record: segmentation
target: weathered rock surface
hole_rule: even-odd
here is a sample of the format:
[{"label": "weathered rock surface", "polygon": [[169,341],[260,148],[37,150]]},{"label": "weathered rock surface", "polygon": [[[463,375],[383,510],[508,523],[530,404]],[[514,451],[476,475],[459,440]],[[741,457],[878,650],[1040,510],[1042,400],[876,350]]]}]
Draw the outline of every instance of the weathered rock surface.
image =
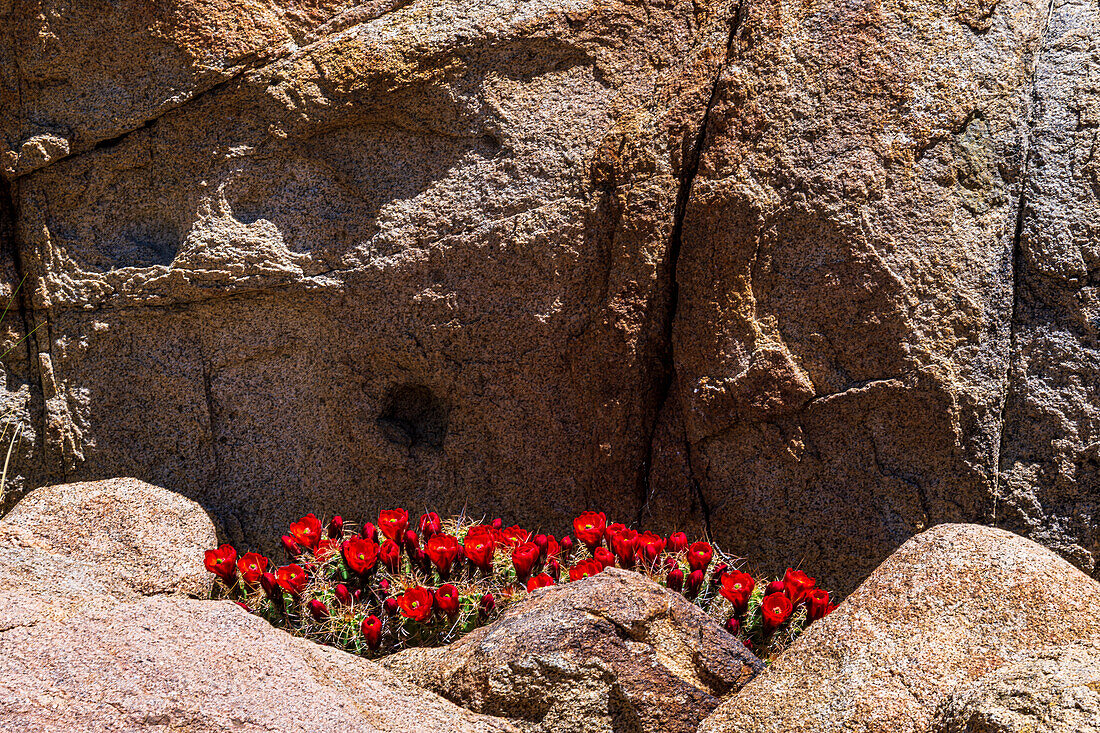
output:
[{"label": "weathered rock surface", "polygon": [[924,733],[930,730],[936,715],[953,692],[969,690],[972,683],[1021,654],[1095,638],[1100,631],[1100,617],[1094,612],[1100,602],[1100,584],[1041,546],[1002,530],[972,525],[941,525],[906,542],[828,617],[812,625],[768,670],[723,704],[700,726],[700,733],[840,733]]},{"label": "weathered rock surface", "polygon": [[1100,641],[1085,642],[1028,653],[979,679],[971,689],[952,694],[931,728],[936,733],[1100,733]]},{"label": "weathered rock surface", "polygon": [[731,551],[778,564],[801,561],[831,587],[846,592],[911,535],[943,521],[998,522],[1052,547],[1089,572],[1096,572],[1100,470],[1096,129],[1100,129],[1100,12],[1090,0],[756,3],[721,0],[397,0],[240,3],[216,0],[96,5],[0,0],[0,299],[27,276],[17,306],[0,325],[4,369],[0,413],[22,429],[15,488],[107,475],[135,475],[199,500],[236,543],[263,544],[303,511],[363,517],[390,503],[428,504],[444,513],[470,507],[559,531],[585,505],[706,530]]},{"label": "weathered rock surface", "polygon": [[160,597],[118,606],[108,612],[78,616],[63,622],[45,622],[0,633],[0,731],[188,730],[193,731],[402,731],[482,733],[515,731],[509,724],[466,711],[432,694],[402,682],[381,667],[356,656],[290,636],[231,603]]},{"label": "weathered rock surface", "polygon": [[200,506],[178,494],[132,479],[118,479],[45,487],[29,493],[0,523],[0,630],[37,623],[44,618],[61,619],[90,608],[108,609],[122,602],[157,594],[182,594],[209,597],[212,576],[203,567],[203,551],[217,545],[213,523]]},{"label": "weathered rock surface", "polygon": [[543,733],[591,732],[691,733],[724,695],[737,691],[763,668],[763,664],[698,608],[633,572],[611,569],[583,581],[536,591],[531,598],[508,609],[498,620],[443,648],[406,650],[383,661],[394,672],[469,709],[510,719],[522,730]]}]

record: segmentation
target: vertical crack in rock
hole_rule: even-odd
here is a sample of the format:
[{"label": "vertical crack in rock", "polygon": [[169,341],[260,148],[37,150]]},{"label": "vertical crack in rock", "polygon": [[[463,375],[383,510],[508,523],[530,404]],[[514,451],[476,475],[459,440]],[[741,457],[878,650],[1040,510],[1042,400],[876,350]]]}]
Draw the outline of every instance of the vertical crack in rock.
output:
[{"label": "vertical crack in rock", "polygon": [[[657,409],[648,430],[648,450],[640,474],[640,504],[635,523],[640,523],[651,495],[651,476],[654,460],[654,444],[661,415],[665,413],[675,380],[675,364],[673,342],[673,330],[679,299],[679,289],[676,274],[682,243],[684,222],[693,186],[700,164],[711,112],[717,100],[722,75],[729,61],[734,40],[742,22],[742,3],[731,5],[730,28],[724,55],[715,74],[705,110],[682,175],[674,209],[674,221],[669,243],[668,268],[669,285],[666,305],[663,341],[664,350],[661,356],[662,380],[658,390]],[[710,534],[710,512],[697,481],[691,477],[691,488],[703,514],[705,528]]]},{"label": "vertical crack in rock", "polygon": [[1002,460],[1005,454],[1007,437],[1005,428],[1008,408],[1012,395],[1013,371],[1018,339],[1018,322],[1022,285],[1022,239],[1027,203],[1027,191],[1031,158],[1031,145],[1038,103],[1038,75],[1044,47],[1049,38],[1051,21],[1054,13],[1055,0],[1048,1],[1042,39],[1036,51],[1031,76],[1031,96],[1026,127],[1020,182],[1020,190],[1010,263],[1012,270],[1012,285],[1007,362],[1003,379],[1000,412],[998,419],[998,428],[1000,432],[997,443],[997,454],[994,458],[993,516],[991,522],[992,526],[997,526],[999,502],[1002,490],[1002,478],[1004,471]]}]

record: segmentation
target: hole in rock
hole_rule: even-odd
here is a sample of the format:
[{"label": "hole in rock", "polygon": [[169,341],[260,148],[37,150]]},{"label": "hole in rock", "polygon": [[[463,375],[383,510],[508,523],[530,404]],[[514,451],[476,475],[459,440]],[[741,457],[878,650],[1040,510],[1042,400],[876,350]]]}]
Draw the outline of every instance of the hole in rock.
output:
[{"label": "hole in rock", "polygon": [[386,398],[384,408],[376,421],[387,440],[404,446],[425,445],[435,448],[441,448],[447,431],[449,416],[449,407],[425,386],[406,384],[392,388]]}]

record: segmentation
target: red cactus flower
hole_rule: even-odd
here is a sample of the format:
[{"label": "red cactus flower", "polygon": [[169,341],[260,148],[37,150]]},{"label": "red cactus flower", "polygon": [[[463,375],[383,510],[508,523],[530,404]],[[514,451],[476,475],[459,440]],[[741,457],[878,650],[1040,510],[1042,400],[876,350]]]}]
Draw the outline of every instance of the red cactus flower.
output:
[{"label": "red cactus flower", "polygon": [[588,559],[580,562],[569,569],[569,581],[574,582],[595,575],[603,571],[604,567],[600,562],[594,559]]},{"label": "red cactus flower", "polygon": [[540,555],[538,546],[532,542],[526,542],[516,547],[512,554],[512,561],[518,578],[521,582],[525,582],[530,575],[539,560]]},{"label": "red cactus flower", "polygon": [[531,537],[531,533],[517,525],[497,531],[497,544],[507,548],[513,550],[520,545],[530,541]]},{"label": "red cactus flower", "polygon": [[323,622],[329,618],[329,611],[326,605],[321,601],[317,599],[312,599],[308,602],[307,606],[310,613],[316,621]]},{"label": "red cactus flower", "polygon": [[789,618],[793,609],[793,605],[789,598],[783,593],[773,593],[764,597],[761,606],[761,611],[765,628],[769,631],[773,630]]},{"label": "red cactus flower", "polygon": [[725,625],[726,630],[732,635],[736,636],[739,632],[741,627],[740,621],[735,617],[730,616]]},{"label": "red cactus flower", "polygon": [[409,519],[408,512],[402,508],[380,511],[378,519],[378,527],[385,537],[396,542],[403,540],[404,534],[408,527]]},{"label": "red cactus flower", "polygon": [[688,539],[686,533],[682,532],[675,532],[669,536],[667,546],[669,551],[673,553],[680,553],[687,549],[688,545]]},{"label": "red cactus flower", "polygon": [[378,545],[378,531],[376,527],[373,523],[367,522],[360,532],[360,536],[365,539],[368,539]]},{"label": "red cactus flower", "polygon": [[404,532],[404,533],[398,543],[401,544],[404,550],[411,555],[420,548],[419,542],[419,538],[415,530],[409,529]]},{"label": "red cactus flower", "polygon": [[382,597],[385,597],[389,595],[390,585],[390,581],[384,578],[377,582],[377,587]]},{"label": "red cactus flower", "polygon": [[765,589],[764,595],[770,595],[774,593],[785,593],[786,589],[786,584],[782,581],[777,580],[769,582]]},{"label": "red cactus flower", "polygon": [[594,558],[601,566],[601,570],[615,565],[615,558],[613,553],[609,550],[603,547],[597,547],[594,553]]},{"label": "red cactus flower", "polygon": [[691,544],[688,550],[687,561],[692,571],[700,570],[705,572],[713,557],[713,549],[711,545],[705,542],[698,541]]},{"label": "red cactus flower", "polygon": [[490,592],[486,592],[479,604],[479,616],[482,618],[487,618],[494,611],[496,604],[494,595]]},{"label": "red cactus flower", "polygon": [[668,572],[666,580],[668,588],[673,591],[679,593],[683,591],[684,577],[684,572],[679,568],[675,568]]},{"label": "red cactus flower", "polygon": [[624,528],[611,534],[610,539],[611,548],[626,568],[633,563],[635,555],[635,542],[639,534],[634,530]]},{"label": "red cactus flower", "polygon": [[720,563],[711,571],[712,573],[711,577],[715,582],[719,582],[722,576],[725,574],[729,567],[726,563]]},{"label": "red cactus flower", "polygon": [[559,560],[552,557],[546,565],[546,572],[556,583],[560,577],[560,564]]},{"label": "red cactus flower", "polygon": [[251,613],[252,609],[246,604],[240,601],[235,601],[236,604],[247,612]]},{"label": "red cactus flower", "polygon": [[397,599],[393,597],[389,597],[384,600],[383,607],[386,613],[391,616],[396,615],[399,609],[399,604]]},{"label": "red cactus flower", "polygon": [[436,589],[435,594],[435,603],[448,617],[453,619],[458,614],[460,598],[458,588],[451,584],[443,584]]},{"label": "red cactus flower", "polygon": [[829,610],[830,602],[829,595],[826,590],[819,588],[813,588],[808,591],[805,597],[805,602],[807,610],[807,621],[811,622],[819,619],[825,616]]},{"label": "red cactus flower", "polygon": [[568,559],[573,549],[573,540],[570,536],[566,535],[561,538],[560,544],[561,550],[561,555],[564,559]]},{"label": "red cactus flower", "polygon": [[693,599],[697,597],[700,592],[705,576],[702,569],[695,569],[687,576],[686,583],[687,588],[685,594],[689,598]]},{"label": "red cactus flower", "polygon": [[550,538],[544,534],[536,534],[530,541],[534,543],[539,550],[539,555],[540,561],[545,561],[549,545]]},{"label": "red cactus flower", "polygon": [[298,557],[303,552],[303,548],[291,537],[287,535],[282,535],[281,541],[284,548],[289,555],[294,558]]},{"label": "red cactus flower", "polygon": [[338,604],[342,606],[351,606],[354,601],[351,593],[348,589],[346,585],[341,583],[336,585],[334,592],[335,598]]},{"label": "red cactus flower", "polygon": [[748,601],[755,587],[755,582],[751,575],[737,571],[724,574],[720,580],[719,593],[731,603],[737,615],[743,614],[747,607]]},{"label": "red cactus flower", "polygon": [[592,552],[603,540],[606,528],[606,517],[602,512],[586,511],[573,520],[574,533],[579,540],[584,542]]},{"label": "red cactus flower", "polygon": [[666,544],[665,539],[651,532],[646,532],[638,535],[634,542],[635,550],[638,559],[650,566],[654,564],[659,556],[664,552]]},{"label": "red cactus flower", "polygon": [[492,520],[490,527],[495,531],[500,531],[503,526],[503,520],[500,518],[496,518]]},{"label": "red cactus flower", "polygon": [[440,533],[442,524],[440,516],[435,512],[430,512],[421,516],[418,525],[419,534],[427,541],[432,537]]},{"label": "red cactus flower", "polygon": [[753,642],[749,639],[744,639],[742,642],[744,646],[747,650],[752,651],[754,647]]},{"label": "red cactus flower", "polygon": [[546,573],[542,573],[529,579],[526,584],[527,592],[530,593],[539,588],[553,586],[555,583],[554,579]]},{"label": "red cactus flower", "polygon": [[298,544],[311,550],[315,549],[322,536],[322,525],[319,519],[313,514],[309,513],[301,518],[298,522],[291,523],[289,528],[290,534]]},{"label": "red cactus flower", "polygon": [[291,564],[277,569],[276,574],[277,584],[293,596],[299,596],[308,583],[308,577],[304,568],[296,564]]},{"label": "red cactus flower", "polygon": [[793,603],[797,604],[803,599],[808,591],[814,587],[816,583],[815,579],[808,576],[803,571],[788,568],[784,578],[785,592]]},{"label": "red cactus flower", "polygon": [[323,538],[318,543],[314,552],[314,556],[316,560],[323,562],[336,554],[339,549],[339,545],[335,539],[327,538]]},{"label": "red cactus flower", "polygon": [[400,548],[398,547],[397,543],[388,538],[379,548],[378,557],[390,572],[395,574],[400,572],[401,562]]},{"label": "red cactus flower", "polygon": [[335,515],[330,522],[328,528],[328,536],[332,539],[342,539],[344,534],[343,529],[343,521],[341,515]]},{"label": "red cactus flower", "polygon": [[432,563],[438,568],[440,575],[444,578],[448,577],[455,561],[462,552],[462,547],[454,536],[437,533],[431,536],[426,543],[425,550]]},{"label": "red cactus flower", "polygon": [[426,588],[417,586],[406,590],[397,600],[398,605],[403,616],[414,621],[422,623],[426,622],[431,616],[434,601],[432,592]]},{"label": "red cactus flower", "polygon": [[368,573],[375,568],[378,559],[379,549],[372,541],[358,537],[353,537],[343,542],[341,548],[343,556],[349,568],[355,573],[362,576]]},{"label": "red cactus flower", "polygon": [[267,569],[269,560],[259,553],[249,552],[242,556],[237,562],[237,567],[242,577],[246,583],[253,585],[259,582],[260,578]]},{"label": "red cactus flower", "polygon": [[547,539],[547,546],[542,559],[556,558],[560,557],[562,549],[561,546],[556,539],[551,535],[546,535]]},{"label": "red cactus flower", "polygon": [[606,526],[604,532],[604,537],[607,541],[609,547],[612,536],[627,529],[625,524],[616,522]]},{"label": "red cactus flower", "polygon": [[207,570],[215,575],[227,584],[231,584],[237,575],[237,552],[230,544],[224,544],[215,550],[209,550],[204,552],[204,564]]},{"label": "red cactus flower", "polygon": [[382,621],[376,616],[370,615],[363,619],[360,625],[360,632],[366,640],[368,647],[372,650],[377,650],[380,646],[383,627]]},{"label": "red cactus flower", "polygon": [[492,571],[495,548],[494,532],[489,528],[480,525],[470,528],[464,540],[464,547],[465,555],[474,566],[486,571]]}]

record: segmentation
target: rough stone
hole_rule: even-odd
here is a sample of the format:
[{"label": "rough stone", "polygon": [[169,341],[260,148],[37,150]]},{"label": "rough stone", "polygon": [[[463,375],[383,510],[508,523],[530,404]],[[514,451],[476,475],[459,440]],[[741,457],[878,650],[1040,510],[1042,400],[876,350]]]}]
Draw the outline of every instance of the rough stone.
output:
[{"label": "rough stone", "polygon": [[473,733],[515,733],[509,724],[465,711],[434,695],[402,682],[383,668],[364,659],[291,636],[231,603],[160,597],[118,606],[108,612],[84,614],[61,622],[51,621],[0,633],[0,731],[188,730],[193,731],[405,731]]},{"label": "rough stone", "polygon": [[743,733],[927,733],[951,693],[970,689],[970,685],[1023,653],[1094,639],[1100,630],[1100,617],[1094,612],[1100,602],[1100,584],[1045,548],[1007,531],[972,525],[941,525],[909,540],[828,616],[812,625],[764,673],[719,707],[699,728],[700,733],[738,732]]},{"label": "rough stone", "polygon": [[931,727],[934,733],[1100,733],[1100,641],[1092,641],[1028,653],[979,679],[971,689],[953,693]]},{"label": "rough stone", "polygon": [[0,630],[17,626],[32,625],[45,618],[62,619],[88,608],[109,609],[120,602],[157,594],[184,594],[208,598],[211,590],[211,576],[203,567],[203,551],[215,547],[217,539],[212,521],[198,504],[179,495],[134,479],[118,479],[45,487],[29,493],[0,523]]},{"label": "rough stone", "polygon": [[522,730],[541,733],[692,733],[723,695],[735,693],[764,667],[762,663],[697,607],[633,572],[611,568],[583,581],[536,591],[531,598],[512,606],[496,621],[443,648],[406,650],[385,659],[384,664],[400,675],[467,708],[512,720]]},{"label": "rough stone", "polygon": [[1013,246],[1027,145],[1033,69],[1048,14],[1046,0],[1013,0],[992,4],[983,15],[972,3],[955,3],[956,13],[937,0],[900,4],[865,2],[790,3],[766,0],[742,3],[737,28],[710,112],[703,151],[687,204],[676,276],[679,296],[674,325],[675,376],[666,406],[658,457],[688,464],[655,468],[652,517],[682,520],[673,507],[698,506],[696,517],[724,547],[740,554],[781,564],[797,557],[829,586],[848,591],[906,538],[941,522],[993,520],[1013,299]]},{"label": "rough stone", "polygon": [[[272,549],[280,528],[306,511],[366,519],[384,505],[407,504],[449,513],[466,506],[528,524],[563,530],[577,509],[614,496],[624,514],[636,514],[643,494],[650,435],[666,367],[669,273],[676,203],[728,37],[731,11],[724,1],[434,0],[407,3],[330,31],[283,57],[241,73],[114,141],[58,160],[12,180],[19,262],[28,276],[27,323],[34,329],[29,361],[40,383],[41,413],[32,393],[22,409],[37,430],[33,455],[20,464],[31,485],[60,476],[136,475],[195,498],[216,516],[230,539]],[[249,33],[244,47],[264,46]]]}]

